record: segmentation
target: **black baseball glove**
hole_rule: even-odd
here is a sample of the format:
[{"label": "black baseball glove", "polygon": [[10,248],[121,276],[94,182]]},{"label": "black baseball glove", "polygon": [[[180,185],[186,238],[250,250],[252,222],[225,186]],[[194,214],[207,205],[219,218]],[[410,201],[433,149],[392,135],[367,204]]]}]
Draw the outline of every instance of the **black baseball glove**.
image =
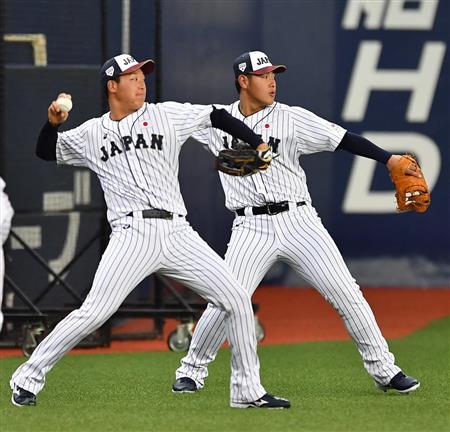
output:
[{"label": "black baseball glove", "polygon": [[261,150],[259,151],[249,147],[248,148],[234,149],[227,149],[220,151],[215,161],[215,165],[216,169],[232,176],[245,176],[260,172],[267,170],[272,159],[272,153],[270,147],[266,150]]}]

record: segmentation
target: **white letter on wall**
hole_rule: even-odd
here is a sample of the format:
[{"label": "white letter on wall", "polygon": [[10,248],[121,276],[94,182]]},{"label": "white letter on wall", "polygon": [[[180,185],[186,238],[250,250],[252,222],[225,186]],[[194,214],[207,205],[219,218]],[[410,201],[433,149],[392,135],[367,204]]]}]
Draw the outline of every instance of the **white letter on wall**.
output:
[{"label": "white letter on wall", "polygon": [[358,28],[361,17],[366,17],[363,26],[367,29],[379,29],[382,23],[385,6],[385,0],[374,1],[372,0],[349,0],[346,4],[346,8],[343,16],[342,25],[343,29],[354,29]]},{"label": "white letter on wall", "polygon": [[409,0],[391,0],[388,5],[384,22],[384,28],[391,30],[429,30],[433,28],[435,18],[438,4],[438,0],[416,0],[417,8],[413,9],[404,9],[405,3]]},{"label": "white letter on wall", "polygon": [[343,109],[342,118],[346,121],[362,121],[365,115],[371,91],[380,90],[388,90],[395,91],[404,90],[410,91],[411,95],[406,114],[406,119],[410,122],[425,122],[428,118],[446,49],[446,45],[442,42],[429,42],[425,43],[417,70],[378,69],[377,67],[382,48],[382,44],[378,41],[362,41],[359,48]]}]

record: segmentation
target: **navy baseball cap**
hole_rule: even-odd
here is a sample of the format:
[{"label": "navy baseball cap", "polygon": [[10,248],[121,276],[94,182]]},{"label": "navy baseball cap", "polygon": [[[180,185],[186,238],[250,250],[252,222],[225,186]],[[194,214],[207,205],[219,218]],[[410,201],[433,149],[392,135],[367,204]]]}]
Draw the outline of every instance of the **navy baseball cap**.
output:
[{"label": "navy baseball cap", "polygon": [[284,72],[287,69],[285,65],[273,65],[266,54],[260,51],[250,51],[252,52],[247,52],[241,55],[235,59],[233,67],[236,80],[238,76],[244,74],[261,75],[269,72],[280,73]]},{"label": "navy baseball cap", "polygon": [[145,76],[153,72],[156,63],[153,60],[149,59],[139,62],[130,55],[128,54],[120,54],[106,61],[101,68],[100,73],[101,80],[103,85],[106,86],[107,82],[118,77],[118,76],[127,74],[135,71],[141,69]]}]

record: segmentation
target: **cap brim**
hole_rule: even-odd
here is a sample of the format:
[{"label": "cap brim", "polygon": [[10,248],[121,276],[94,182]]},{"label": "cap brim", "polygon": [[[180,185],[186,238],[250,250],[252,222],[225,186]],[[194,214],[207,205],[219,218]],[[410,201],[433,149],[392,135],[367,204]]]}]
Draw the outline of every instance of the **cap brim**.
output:
[{"label": "cap brim", "polygon": [[248,74],[255,75],[260,75],[271,72],[277,73],[281,73],[286,71],[286,69],[287,69],[285,65],[273,65],[263,68],[259,69],[256,71],[251,72]]},{"label": "cap brim", "polygon": [[144,75],[148,75],[152,73],[155,67],[155,63],[153,60],[149,59],[144,61],[143,61],[131,67],[120,73],[120,75],[123,75],[131,73],[139,69],[141,69],[144,74]]}]

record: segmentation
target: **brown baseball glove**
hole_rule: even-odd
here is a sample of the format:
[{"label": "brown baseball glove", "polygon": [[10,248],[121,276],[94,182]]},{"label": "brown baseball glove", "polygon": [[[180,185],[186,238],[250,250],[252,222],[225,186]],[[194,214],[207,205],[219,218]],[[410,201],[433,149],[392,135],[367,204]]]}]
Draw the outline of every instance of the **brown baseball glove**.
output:
[{"label": "brown baseball glove", "polygon": [[245,176],[264,171],[268,168],[272,158],[272,154],[270,149],[263,151],[259,151],[252,148],[243,148],[239,149],[226,149],[220,151],[215,161],[215,168],[220,171],[233,176]]},{"label": "brown baseball glove", "polygon": [[[390,170],[390,176],[396,190],[397,212],[403,212],[413,211],[421,213],[425,212],[428,208],[431,201],[429,189],[417,160],[413,155],[405,154],[399,160]],[[422,176],[418,177],[405,173],[409,170],[417,172]]]}]

